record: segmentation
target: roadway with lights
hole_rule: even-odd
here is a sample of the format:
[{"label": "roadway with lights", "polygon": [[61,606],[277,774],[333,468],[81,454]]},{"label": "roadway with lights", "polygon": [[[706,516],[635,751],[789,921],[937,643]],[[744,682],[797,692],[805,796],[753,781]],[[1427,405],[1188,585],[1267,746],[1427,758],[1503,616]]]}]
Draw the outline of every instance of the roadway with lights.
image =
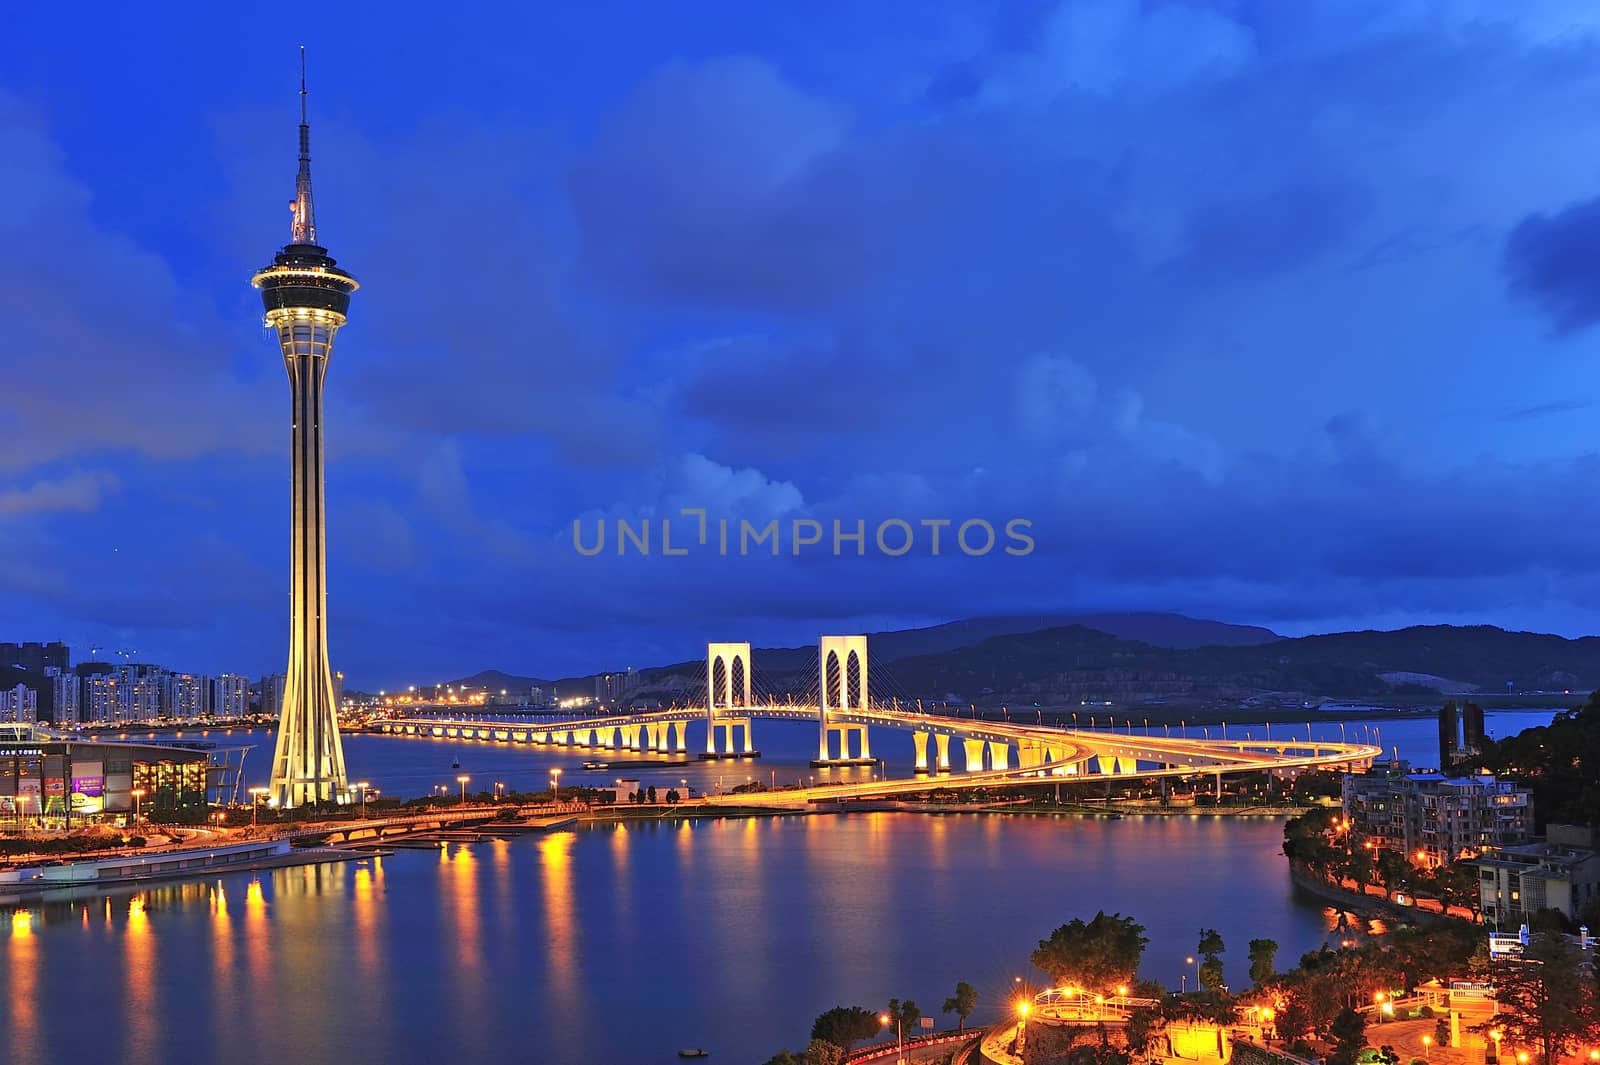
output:
[{"label": "roadway with lights", "polygon": [[[917,745],[919,772],[913,777],[850,783],[837,783],[709,798],[708,802],[730,802],[745,806],[802,806],[820,802],[884,798],[951,789],[988,788],[1054,781],[1074,782],[1212,777],[1245,773],[1365,766],[1383,753],[1377,745],[1287,737],[1237,740],[1143,735],[912,713],[898,708],[876,707],[827,711],[828,727],[883,728],[912,733]],[[687,755],[686,733],[689,722],[711,723],[713,729],[734,721],[761,719],[822,721],[818,705],[774,703],[726,708],[715,716],[705,707],[684,707],[646,713],[602,716],[551,722],[477,720],[467,716],[409,717],[376,722],[372,730],[388,734],[555,747],[563,750]],[[966,756],[966,771],[954,771],[947,751],[957,742]],[[859,764],[862,760],[841,758],[817,763]],[[739,758],[730,737],[729,750],[717,757]],[[939,755],[928,758],[928,739],[932,738]]]}]

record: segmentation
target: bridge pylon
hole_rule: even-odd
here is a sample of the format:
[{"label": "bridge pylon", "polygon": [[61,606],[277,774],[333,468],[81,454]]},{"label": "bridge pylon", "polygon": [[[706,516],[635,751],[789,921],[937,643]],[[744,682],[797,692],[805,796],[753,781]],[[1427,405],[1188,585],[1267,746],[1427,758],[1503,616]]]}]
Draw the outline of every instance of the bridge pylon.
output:
[{"label": "bridge pylon", "polygon": [[[701,759],[734,758],[757,758],[761,753],[754,747],[749,708],[752,702],[752,672],[750,643],[746,642],[709,642],[707,648],[707,745]],[[736,731],[743,728],[743,749],[736,749]],[[718,729],[724,730],[724,746],[722,752],[717,749]]]},{"label": "bridge pylon", "polygon": [[[819,674],[818,695],[820,728],[818,757],[811,764],[818,767],[873,764],[876,760],[871,756],[867,726],[864,721],[849,722],[848,715],[865,711],[869,706],[869,677],[867,639],[865,635],[821,636],[819,644]],[[839,736],[839,752],[836,758],[829,749],[831,735]],[[853,733],[859,737],[858,755],[851,756],[850,738]]]}]

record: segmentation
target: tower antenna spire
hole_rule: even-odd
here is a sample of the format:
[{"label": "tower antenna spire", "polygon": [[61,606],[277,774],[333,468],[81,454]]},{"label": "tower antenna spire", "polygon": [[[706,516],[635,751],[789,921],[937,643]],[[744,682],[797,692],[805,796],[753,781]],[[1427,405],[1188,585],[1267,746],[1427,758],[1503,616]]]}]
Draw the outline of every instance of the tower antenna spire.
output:
[{"label": "tower antenna spire", "polygon": [[293,214],[291,244],[316,245],[316,238],[310,170],[309,127],[307,116],[307,103],[305,46],[300,48],[301,68],[300,93],[301,121],[299,127],[299,166],[296,183],[296,196],[290,207]]}]

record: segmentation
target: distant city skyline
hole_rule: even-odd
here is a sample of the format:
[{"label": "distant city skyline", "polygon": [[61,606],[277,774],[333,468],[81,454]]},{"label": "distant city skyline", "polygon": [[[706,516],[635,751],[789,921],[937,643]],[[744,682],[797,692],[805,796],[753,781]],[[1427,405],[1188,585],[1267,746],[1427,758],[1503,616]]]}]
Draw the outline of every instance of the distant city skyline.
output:
[{"label": "distant city skyline", "polygon": [[[333,662],[360,689],[495,669],[559,677],[690,658],[707,639],[804,646],[820,633],[882,630],[987,614],[1154,609],[1302,633],[1447,621],[1574,635],[1600,631],[1594,404],[1600,314],[1600,12],[1561,3],[1486,5],[996,3],[946,13],[905,5],[828,5],[789,14],[720,3],[671,12],[620,6],[510,14],[495,32],[418,7],[375,25],[353,9],[327,8],[306,37],[264,37],[249,12],[207,11],[172,25],[129,9],[74,30],[45,8],[17,13],[20,49],[0,79],[0,130],[11,150],[0,184],[16,256],[0,265],[14,333],[0,413],[10,441],[0,472],[0,638],[126,649],[200,673],[281,670],[289,592],[282,371],[237,280],[284,240],[285,154],[299,44],[309,47],[319,117],[321,236],[370,286],[328,395],[329,644]],[[1031,521],[1030,555],[808,556],[585,557],[573,549],[573,521],[675,519],[685,507],[751,523],[966,519]]]}]

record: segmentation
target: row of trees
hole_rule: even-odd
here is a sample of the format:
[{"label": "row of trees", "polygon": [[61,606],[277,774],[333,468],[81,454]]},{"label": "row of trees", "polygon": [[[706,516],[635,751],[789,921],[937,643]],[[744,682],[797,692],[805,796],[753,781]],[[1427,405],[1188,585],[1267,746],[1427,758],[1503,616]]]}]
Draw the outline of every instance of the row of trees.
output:
[{"label": "row of trees", "polygon": [[[1277,942],[1263,937],[1249,941],[1251,991],[1232,996],[1222,980],[1223,937],[1216,929],[1200,929],[1196,947],[1200,987],[1188,995],[1168,994],[1159,983],[1137,981],[1138,968],[1148,941],[1143,926],[1130,916],[1099,911],[1087,922],[1078,917],[1056,928],[1032,951],[1031,960],[1055,985],[1155,1001],[1156,1005],[1133,1011],[1126,1028],[1131,1049],[1141,1051],[1165,1022],[1181,1018],[1234,1022],[1239,1004],[1271,1007],[1275,1034],[1297,1054],[1311,1056],[1313,1039],[1325,1045],[1329,1065],[1355,1065],[1366,1043],[1366,1018],[1359,1008],[1371,1006],[1377,996],[1406,992],[1430,980],[1469,975],[1494,982],[1499,1010],[1488,1024],[1508,1045],[1538,1048],[1546,1065],[1590,1040],[1600,1040],[1600,975],[1568,938],[1552,932],[1535,932],[1520,959],[1491,963],[1478,930],[1461,924],[1423,930],[1402,926],[1380,941],[1337,950],[1326,947],[1303,955],[1296,967],[1283,973],[1276,970]],[[882,1015],[862,1007],[836,1007],[820,1015],[812,1027],[810,1047],[800,1055],[783,1052],[767,1065],[834,1065],[851,1045],[871,1038],[897,1021],[908,1034],[924,1014],[912,1000],[891,999]],[[941,1010],[956,1015],[962,1028],[981,998],[972,984],[960,982]],[[1449,1027],[1443,1024],[1433,1036],[1442,1046],[1448,1041]],[[1386,1065],[1394,1065],[1392,1049],[1384,1048],[1377,1056]]]},{"label": "row of trees", "polygon": [[1404,886],[1417,895],[1438,898],[1444,905],[1464,907],[1476,915],[1480,902],[1476,867],[1468,862],[1452,862],[1432,869],[1412,864],[1403,854],[1370,846],[1368,841],[1354,840],[1336,808],[1319,808],[1285,822],[1283,851],[1290,860],[1316,875],[1338,882],[1349,878],[1359,885],[1376,885],[1392,891]]},{"label": "row of trees", "polygon": [[[811,1029],[811,1039],[805,1052],[783,1050],[769,1059],[766,1065],[835,1065],[854,1044],[873,1038],[886,1028],[892,1032],[898,1023],[900,1031],[908,1035],[916,1030],[924,1014],[914,1001],[891,998],[881,1014],[860,1006],[840,1006],[829,1009],[816,1018]],[[956,984],[953,994],[944,1000],[941,1013],[956,1015],[960,1030],[976,1008],[981,995],[971,984],[963,981]]]}]

